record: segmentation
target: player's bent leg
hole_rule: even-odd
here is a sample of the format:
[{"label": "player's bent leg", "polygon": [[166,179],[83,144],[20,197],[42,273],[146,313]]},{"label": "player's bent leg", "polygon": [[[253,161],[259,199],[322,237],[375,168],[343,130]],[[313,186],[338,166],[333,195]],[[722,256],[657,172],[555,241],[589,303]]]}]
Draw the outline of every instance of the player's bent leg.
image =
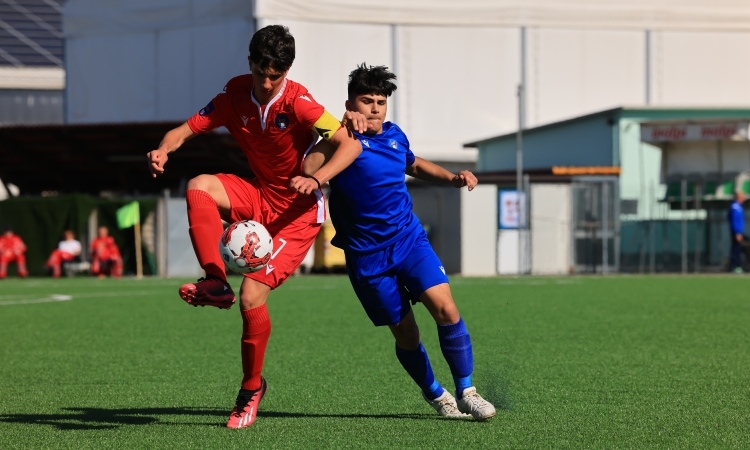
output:
[{"label": "player's bent leg", "polygon": [[451,294],[448,283],[444,283],[433,287],[425,291],[420,298],[436,321],[441,349],[451,371],[456,386],[457,406],[462,413],[469,414],[476,420],[487,420],[495,416],[496,412],[494,406],[478,394],[472,384],[473,360],[473,353],[470,335],[459,313]]},{"label": "player's bent leg", "polygon": [[187,211],[190,237],[198,260],[208,277],[215,277],[226,281],[226,275],[223,262],[218,249],[218,242],[224,230],[221,215],[228,213],[231,208],[228,196],[219,178],[214,175],[202,175],[190,180],[186,193]]},{"label": "player's bent leg", "polygon": [[228,211],[230,206],[228,197],[219,179],[213,175],[202,175],[189,181],[186,196],[190,236],[198,260],[201,266],[206,272],[206,277],[200,279],[195,283],[187,283],[180,287],[179,294],[186,302],[194,306],[213,306],[225,309],[231,307],[236,299],[234,293],[226,280],[224,265],[218,250],[218,242],[223,231],[221,211]]},{"label": "player's bent leg", "polygon": [[396,340],[395,350],[398,359],[402,366],[422,390],[422,395],[426,402],[436,410],[440,416],[450,418],[463,418],[467,416],[459,411],[454,397],[447,391],[440,384],[435,378],[426,350],[420,340],[419,328],[414,318],[413,311],[409,311],[400,322],[389,327]]},{"label": "player's bent leg", "polygon": [[419,301],[424,304],[437,324],[441,325],[446,324],[455,324],[460,318],[460,314],[454,300],[448,283],[442,283],[435,286],[430,287],[419,296]]}]

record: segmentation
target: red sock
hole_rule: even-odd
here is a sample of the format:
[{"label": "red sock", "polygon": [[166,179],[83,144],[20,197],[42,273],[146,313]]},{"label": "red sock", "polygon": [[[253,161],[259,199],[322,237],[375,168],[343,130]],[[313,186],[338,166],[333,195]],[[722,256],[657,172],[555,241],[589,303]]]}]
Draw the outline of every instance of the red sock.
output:
[{"label": "red sock", "polygon": [[200,264],[207,274],[214,276],[226,281],[226,275],[223,262],[219,253],[218,244],[223,230],[223,226],[216,202],[207,192],[199,190],[187,190],[186,195],[190,237],[197,257]]},{"label": "red sock", "polygon": [[263,305],[258,307],[247,310],[241,310],[243,322],[243,330],[241,344],[241,349],[243,373],[242,389],[256,390],[261,387],[261,374],[263,366],[264,356],[271,331],[271,322],[265,302]]}]

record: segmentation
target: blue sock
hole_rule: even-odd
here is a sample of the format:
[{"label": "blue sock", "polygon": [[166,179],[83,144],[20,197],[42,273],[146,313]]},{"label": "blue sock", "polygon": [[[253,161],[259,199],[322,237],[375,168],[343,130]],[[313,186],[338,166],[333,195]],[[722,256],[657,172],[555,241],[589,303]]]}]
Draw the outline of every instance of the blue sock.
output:
[{"label": "blue sock", "polygon": [[464,389],[472,386],[472,374],[474,366],[471,339],[468,331],[462,319],[455,324],[449,325],[438,325],[438,332],[439,340],[442,352],[453,376],[456,388],[456,398],[461,398]]},{"label": "blue sock", "polygon": [[396,345],[396,355],[401,364],[407,372],[422,390],[425,395],[428,399],[433,400],[441,395],[444,391],[443,387],[436,380],[424,346],[420,343],[419,347],[414,350],[405,350]]}]

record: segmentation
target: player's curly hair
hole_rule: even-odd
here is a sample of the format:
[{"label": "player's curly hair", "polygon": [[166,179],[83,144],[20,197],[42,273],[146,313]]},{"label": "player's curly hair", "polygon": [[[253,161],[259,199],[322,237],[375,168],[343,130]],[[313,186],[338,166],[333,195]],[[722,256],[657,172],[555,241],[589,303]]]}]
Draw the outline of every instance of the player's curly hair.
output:
[{"label": "player's curly hair", "polygon": [[250,62],[256,65],[263,70],[270,68],[276,71],[284,72],[290,69],[295,58],[295,39],[289,31],[288,27],[280,25],[271,25],[258,30],[251,39],[249,46],[249,52]]},{"label": "player's curly hair", "polygon": [[396,80],[396,75],[389,71],[386,66],[369,66],[365,63],[363,63],[349,74],[348,89],[348,93],[349,99],[353,100],[357,95],[372,94],[383,95],[388,97],[398,88],[391,80]]}]

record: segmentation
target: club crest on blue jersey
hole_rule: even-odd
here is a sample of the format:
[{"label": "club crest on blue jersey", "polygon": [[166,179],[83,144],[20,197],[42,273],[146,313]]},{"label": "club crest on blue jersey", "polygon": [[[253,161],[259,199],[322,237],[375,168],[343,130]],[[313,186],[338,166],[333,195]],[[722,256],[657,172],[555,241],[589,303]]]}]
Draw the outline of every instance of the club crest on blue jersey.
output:
[{"label": "club crest on blue jersey", "polygon": [[281,130],[285,130],[289,125],[289,119],[287,115],[283,114],[278,114],[275,119],[275,126]]},{"label": "club crest on blue jersey", "polygon": [[397,144],[396,140],[390,139],[389,142],[389,146],[393,148],[393,149],[397,149],[398,148],[398,144]]},{"label": "club crest on blue jersey", "polygon": [[202,116],[206,116],[210,114],[214,109],[214,107],[213,102],[209,102],[206,106],[199,111],[199,115]]}]

